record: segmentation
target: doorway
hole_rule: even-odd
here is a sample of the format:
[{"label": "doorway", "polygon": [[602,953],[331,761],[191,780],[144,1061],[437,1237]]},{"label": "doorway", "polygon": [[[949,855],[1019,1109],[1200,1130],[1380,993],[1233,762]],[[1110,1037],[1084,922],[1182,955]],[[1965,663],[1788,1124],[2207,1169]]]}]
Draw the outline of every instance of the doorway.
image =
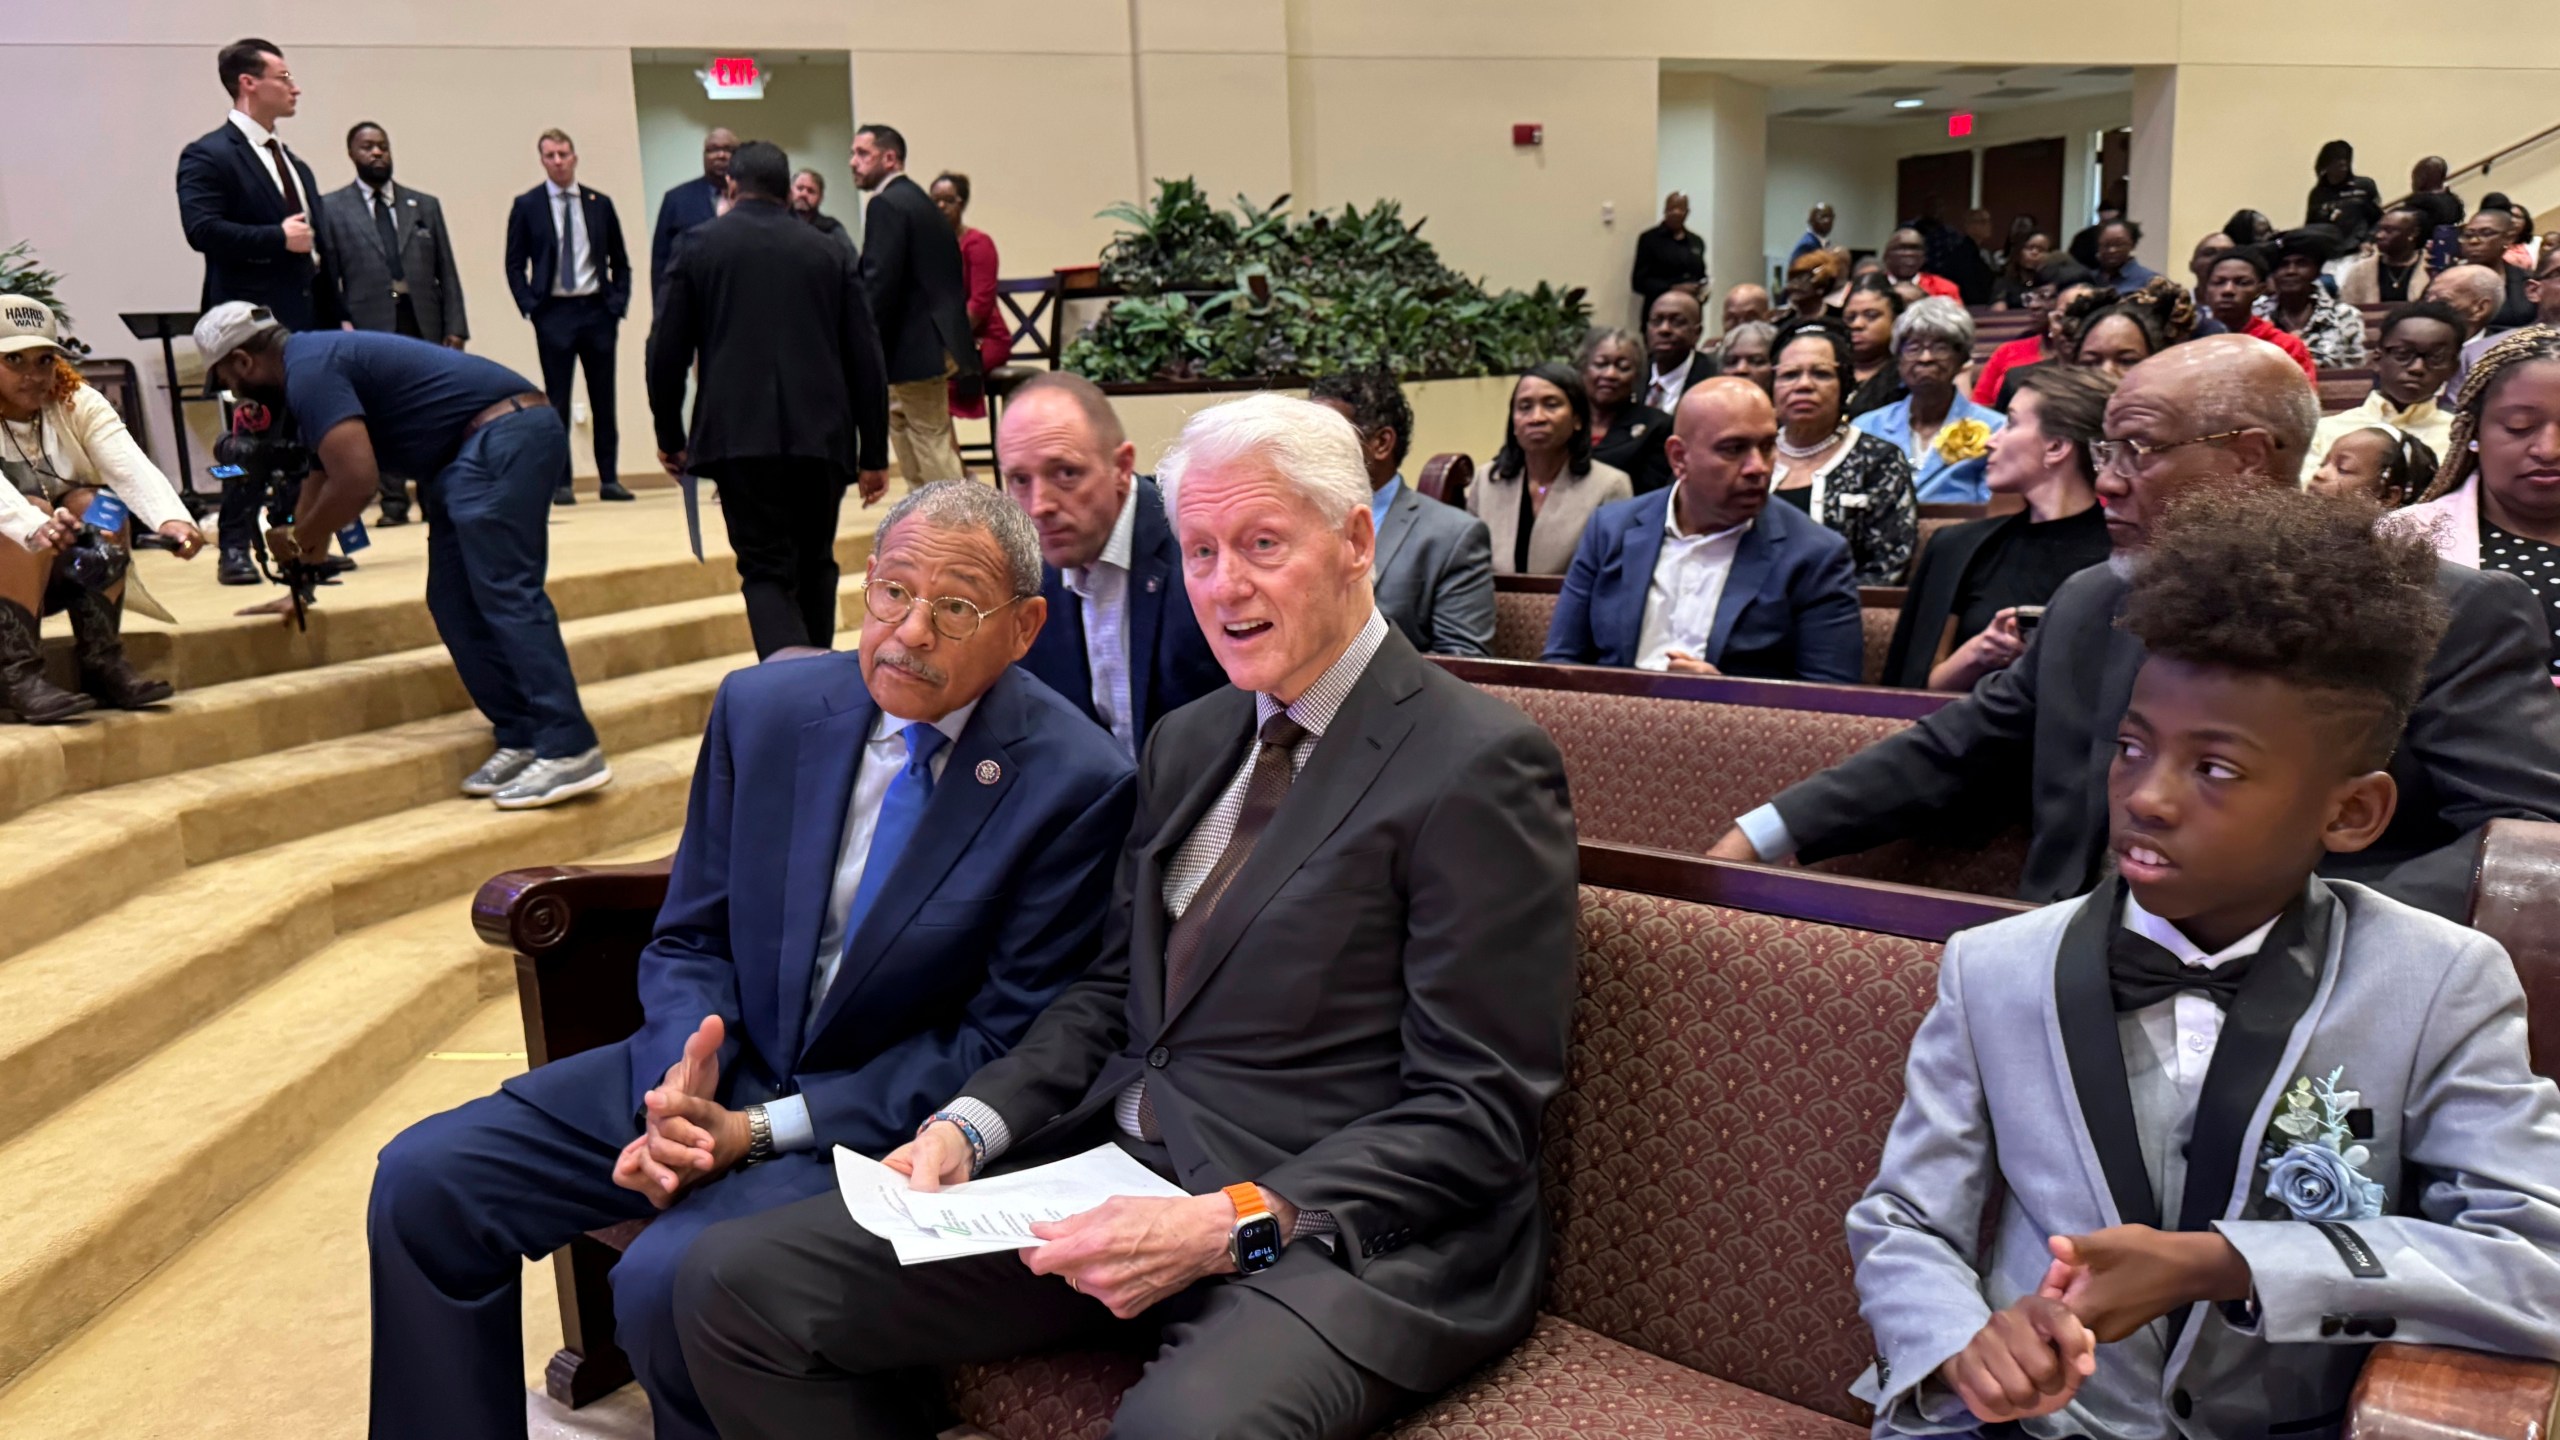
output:
[{"label": "doorway", "polygon": [[668,190],[703,173],[702,144],[712,127],[728,127],[741,141],[764,140],[784,149],[793,168],[813,168],[826,184],[820,209],[860,235],[860,205],[846,163],[854,125],[848,52],[756,52],[751,56],[764,81],[760,98],[714,99],[707,94],[706,77],[714,57],[710,51],[642,50],[633,52],[633,77],[645,195],[642,204],[622,213],[641,216],[637,229],[625,229],[636,266],[645,266],[644,252],[655,227],[660,202]]},{"label": "doorway", "polygon": [[1980,207],[1990,212],[1996,244],[2006,245],[2014,220],[2026,216],[2033,229],[2047,234],[2058,246],[2070,238],[2062,219],[2066,142],[2058,136],[1987,148],[1983,153],[1980,186]]},{"label": "doorway", "polygon": [[1949,227],[1959,227],[1972,201],[1974,181],[1974,157],[1970,149],[1905,157],[1897,163],[1896,225],[1934,215]]}]

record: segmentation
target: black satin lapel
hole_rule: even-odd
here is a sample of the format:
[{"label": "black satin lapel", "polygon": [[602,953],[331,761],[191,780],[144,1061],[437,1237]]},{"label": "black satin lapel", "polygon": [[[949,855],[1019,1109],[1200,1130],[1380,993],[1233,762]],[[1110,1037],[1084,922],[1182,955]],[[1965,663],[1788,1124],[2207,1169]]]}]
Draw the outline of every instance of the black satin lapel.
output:
[{"label": "black satin lapel", "polygon": [[2161,1217],[2152,1181],[2142,1156],[2109,976],[2109,943],[2113,929],[2121,924],[2124,895],[2123,881],[2111,877],[2081,908],[2065,930],[2056,955],[2055,992],[2058,1022],[2084,1122],[2121,1222],[2158,1227]]},{"label": "black satin lapel", "polygon": [[2338,902],[2316,879],[2276,923],[2229,1008],[2199,1097],[2188,1150],[2189,1162],[2180,1209],[2180,1230],[2198,1231],[2224,1216],[2242,1161],[2254,1166],[2259,1144],[2249,1128],[2290,1047],[2292,1033],[2318,991]]}]

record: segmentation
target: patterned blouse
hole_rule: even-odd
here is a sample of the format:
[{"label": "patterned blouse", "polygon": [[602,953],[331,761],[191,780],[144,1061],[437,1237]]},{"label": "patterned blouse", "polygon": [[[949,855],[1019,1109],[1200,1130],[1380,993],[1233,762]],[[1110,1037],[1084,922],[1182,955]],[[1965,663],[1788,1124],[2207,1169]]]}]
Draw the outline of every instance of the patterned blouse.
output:
[{"label": "patterned blouse", "polygon": [[[1864,432],[1852,432],[1852,440],[1813,484],[1777,488],[1775,495],[1809,513],[1817,487],[1821,493],[1821,513],[1813,518],[1848,539],[1856,585],[1883,586],[1901,584],[1915,547],[1917,531],[1916,499],[1911,464],[1894,444]],[[1779,458],[1781,470],[1792,470],[1803,463]]]},{"label": "patterned blouse", "polygon": [[[2560,547],[2510,532],[2491,522],[2484,513],[2480,521],[2481,569],[2508,572],[2524,582],[2541,601],[2547,623],[2560,616]],[[2560,628],[2555,628],[2550,640],[2555,683],[2560,683]]]},{"label": "patterned blouse", "polygon": [[[2304,345],[2315,363],[2322,368],[2361,368],[2367,364],[2365,325],[2361,311],[2315,288],[2313,295],[2313,308],[2301,328],[2292,332]],[[2284,329],[2276,314],[2277,301],[2271,294],[2256,301],[2252,313]]]}]

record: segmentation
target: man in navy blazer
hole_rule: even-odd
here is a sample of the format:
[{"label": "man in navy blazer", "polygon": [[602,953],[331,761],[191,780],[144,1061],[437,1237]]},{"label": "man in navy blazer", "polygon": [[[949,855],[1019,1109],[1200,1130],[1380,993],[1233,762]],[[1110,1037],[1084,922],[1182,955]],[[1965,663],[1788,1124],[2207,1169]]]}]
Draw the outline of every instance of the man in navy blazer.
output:
[{"label": "man in navy blazer", "polygon": [[1160,493],[1152,480],[1134,475],[1135,453],[1107,399],[1091,381],[1067,372],[1042,372],[1013,391],[1003,410],[996,439],[999,474],[1007,490],[1037,528],[1044,562],[1042,588],[1051,619],[1020,664],[1106,728],[1133,758],[1162,717],[1227,683],[1184,592],[1176,545]]},{"label": "man in navy blazer", "polygon": [[1858,683],[1862,675],[1862,621],[1846,540],[1788,504],[1768,504],[1777,425],[1769,399],[1747,379],[1718,376],[1683,395],[1666,448],[1675,485],[1596,510],[1585,530],[1564,582],[1542,658],[1551,661],[1758,678]]},{"label": "man in navy blazer", "polygon": [[730,675],[714,704],[656,933],[638,963],[644,1022],[630,1038],[543,1065],[486,1097],[411,1127],[381,1152],[368,1222],[373,1278],[372,1436],[524,1435],[519,1279],[522,1264],[597,1226],[655,1216],[613,1270],[617,1338],[650,1396],[659,1437],[712,1437],[675,1340],[670,1292],[678,1259],[706,1225],[829,1191],[835,1144],[873,1155],[896,1148],[980,1067],[1003,1055],[1094,956],[1134,799],[1134,768],[1108,736],[1014,664],[1044,624],[1037,542],[1028,520],[992,489],[955,480],[911,494],[883,519],[870,572],[860,652],[777,661]]},{"label": "man in navy blazer", "polygon": [[652,306],[654,311],[674,258],[676,242],[685,232],[718,216],[719,202],[726,192],[729,167],[740,142],[728,127],[715,127],[706,133],[703,148],[703,174],[671,187],[661,198],[652,235]]},{"label": "man in navy blazer", "polygon": [[[508,222],[505,259],[508,284],[520,313],[533,322],[544,387],[564,426],[572,426],[573,388],[577,367],[585,367],[600,499],[628,501],[634,497],[618,480],[618,432],[615,386],[618,329],[630,303],[631,275],[624,239],[611,198],[577,181],[578,155],[567,132],[552,128],[538,138],[538,152],[547,179],[514,200]],[[555,493],[555,504],[575,503],[565,483]]]}]

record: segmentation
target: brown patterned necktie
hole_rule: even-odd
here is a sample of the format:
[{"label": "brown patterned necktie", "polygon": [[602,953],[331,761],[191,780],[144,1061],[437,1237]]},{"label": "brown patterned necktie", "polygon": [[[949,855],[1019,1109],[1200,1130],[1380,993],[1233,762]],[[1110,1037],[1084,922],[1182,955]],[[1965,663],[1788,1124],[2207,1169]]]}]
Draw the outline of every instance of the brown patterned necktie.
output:
[{"label": "brown patterned necktie", "polygon": [[305,214],[305,209],[294,172],[279,142],[271,137],[264,144],[275,165],[279,186],[288,216]]},{"label": "brown patterned necktie", "polygon": [[[1184,995],[1199,957],[1206,931],[1223,892],[1244,865],[1294,782],[1294,748],[1310,733],[1283,711],[1262,724],[1260,743],[1246,788],[1244,802],[1227,845],[1179,918],[1171,926],[1166,947],[1166,1013]],[[1140,1094],[1139,1119],[1141,1138],[1159,1140],[1150,1086]]]}]

